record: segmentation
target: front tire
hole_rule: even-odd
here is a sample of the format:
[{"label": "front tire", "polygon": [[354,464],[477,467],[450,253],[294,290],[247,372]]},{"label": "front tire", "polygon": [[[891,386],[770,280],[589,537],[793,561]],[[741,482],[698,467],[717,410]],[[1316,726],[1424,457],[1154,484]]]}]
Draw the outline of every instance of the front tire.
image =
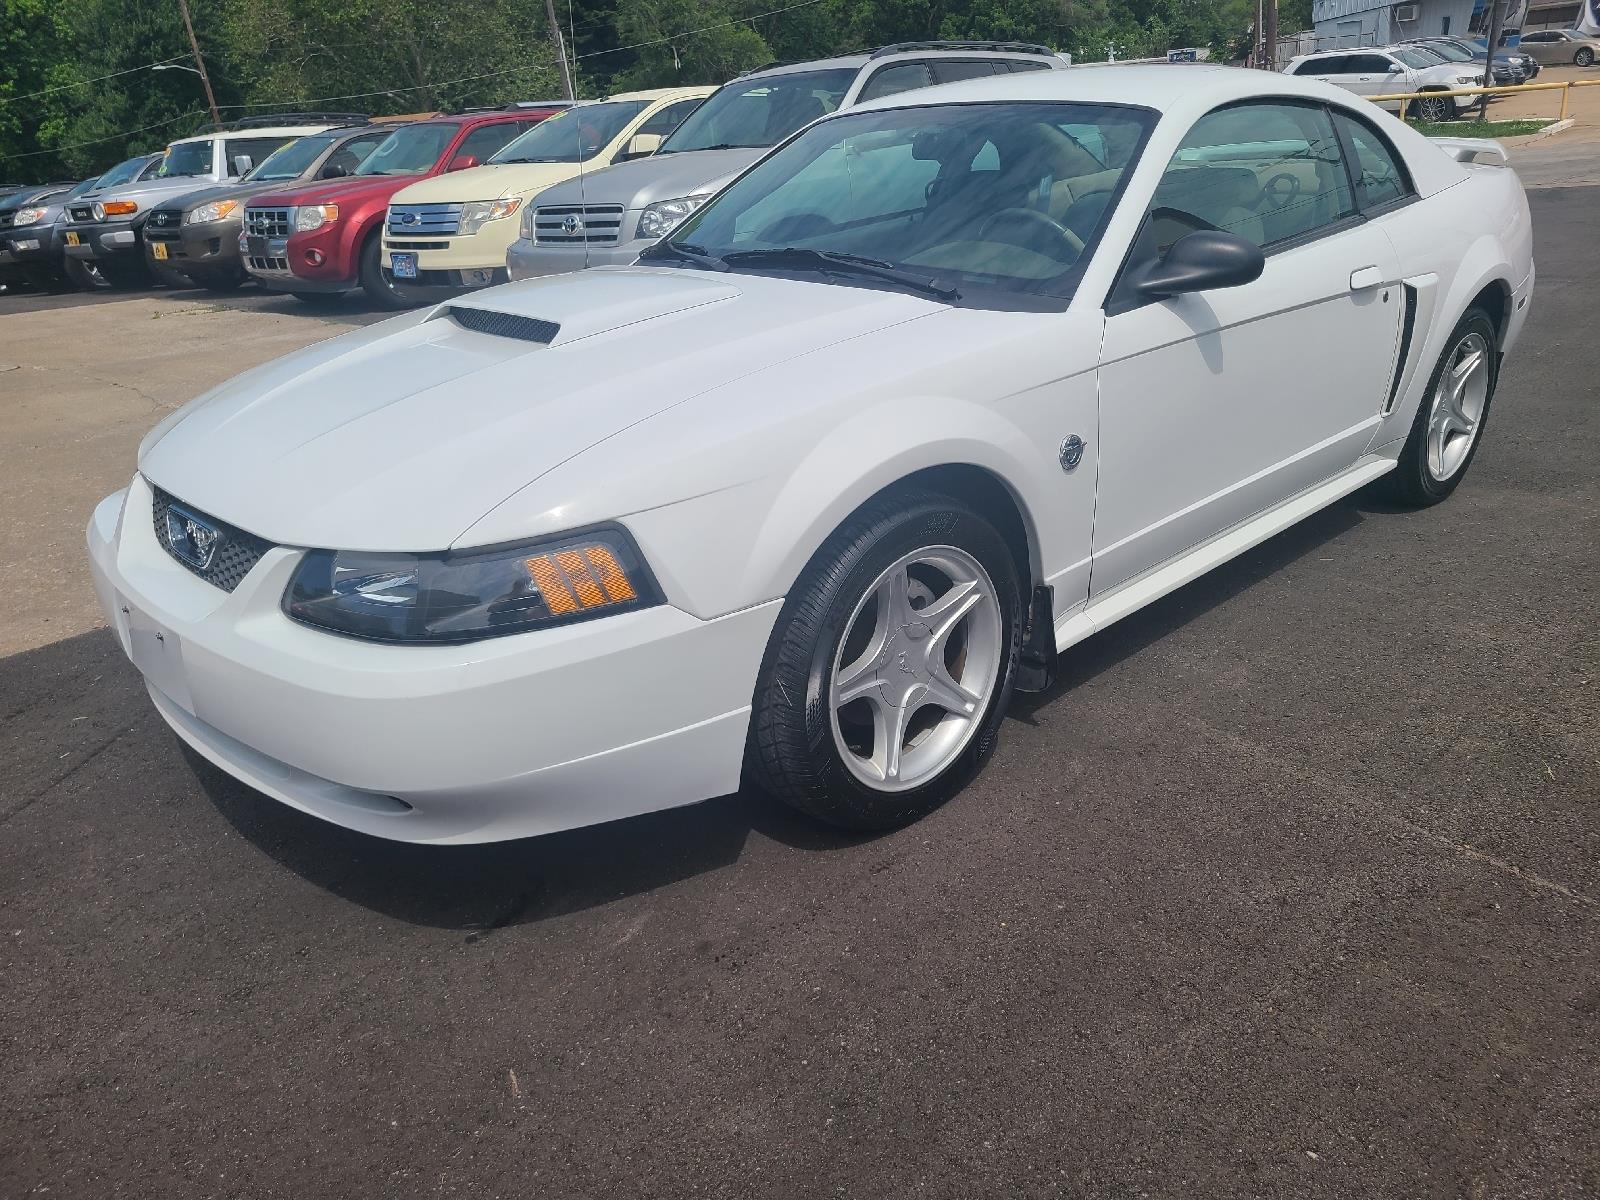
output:
[{"label": "front tire", "polygon": [[1593,50],[1587,47],[1580,47],[1574,55],[1574,64],[1581,67],[1587,67],[1593,64],[1595,60],[1595,56]]},{"label": "front tire", "polygon": [[747,762],[752,780],[792,806],[827,823],[854,829],[896,828],[928,813],[957,791],[992,752],[1010,695],[1020,648],[1024,593],[1011,551],[993,525],[959,499],[921,491],[885,496],[854,515],[815,555],[781,609],[754,696]]},{"label": "front tire", "polygon": [[1475,307],[1467,310],[1451,333],[1428,384],[1396,468],[1388,477],[1391,494],[1401,502],[1421,507],[1439,503],[1453,492],[1468,470],[1480,444],[1498,376],[1497,327],[1485,311]]},{"label": "front tire", "polygon": [[362,247],[359,266],[360,285],[367,297],[380,307],[391,310],[400,310],[414,307],[423,302],[420,298],[415,298],[399,285],[393,282],[383,270],[381,263],[381,249],[379,232],[375,230]]},{"label": "front tire", "polygon": [[1449,97],[1424,97],[1413,102],[1412,114],[1415,119],[1428,123],[1438,123],[1448,121],[1455,116],[1453,103]]},{"label": "front tire", "polygon": [[239,289],[246,282],[246,275],[242,270],[200,269],[189,272],[189,277],[197,287],[208,292],[222,294],[230,293]]}]

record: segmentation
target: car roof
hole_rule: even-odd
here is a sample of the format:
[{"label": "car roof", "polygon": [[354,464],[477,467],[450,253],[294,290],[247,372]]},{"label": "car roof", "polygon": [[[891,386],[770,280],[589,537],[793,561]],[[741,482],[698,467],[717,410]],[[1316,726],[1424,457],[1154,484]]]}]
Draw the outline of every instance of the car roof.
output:
[{"label": "car roof", "polygon": [[742,80],[772,75],[788,74],[840,68],[857,69],[871,62],[891,62],[901,58],[956,57],[1011,58],[1036,61],[1048,57],[1038,52],[1022,49],[1020,44],[1000,43],[946,43],[924,42],[893,44],[879,49],[800,62],[777,63],[753,69],[737,77]]},{"label": "car roof", "polygon": [[246,138],[284,136],[301,136],[324,132],[330,129],[342,129],[348,127],[341,123],[306,123],[293,125],[275,126],[251,126],[239,129],[219,130],[172,140],[168,145],[176,145],[230,138]]},{"label": "car roof", "polygon": [[661,99],[690,98],[697,96],[707,96],[718,89],[713,85],[697,85],[682,87],[650,89],[616,93],[605,97],[600,103],[615,101],[630,101],[641,100],[653,102]]}]

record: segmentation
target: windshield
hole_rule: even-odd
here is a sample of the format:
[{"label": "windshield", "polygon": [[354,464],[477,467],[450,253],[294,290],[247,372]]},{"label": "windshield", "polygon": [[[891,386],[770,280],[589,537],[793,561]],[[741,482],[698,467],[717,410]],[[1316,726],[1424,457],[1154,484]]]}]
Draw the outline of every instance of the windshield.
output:
[{"label": "windshield", "polygon": [[494,164],[522,162],[570,163],[592,159],[616,138],[620,133],[650,102],[646,100],[608,102],[582,106],[555,114],[511,142],[487,161]]},{"label": "windshield", "polygon": [[458,127],[453,123],[419,123],[398,130],[381,143],[363,160],[354,173],[359,176],[421,174],[431,169],[454,138]]},{"label": "windshield", "polygon": [[856,74],[854,67],[837,69],[761,76],[727,84],[704,102],[664,142],[657,154],[734,147],[770,147],[813,119],[835,112]]},{"label": "windshield", "polygon": [[[946,105],[845,114],[816,125],[754,167],[696,213],[666,242],[648,252],[649,260],[732,266],[733,270],[804,270],[806,260],[825,282],[885,285],[887,268],[923,285],[935,284],[975,304],[1004,292],[1070,298],[1155,117],[1149,110],[1109,105],[1031,102]],[[853,275],[822,259],[828,254],[874,273]]]},{"label": "windshield", "polygon": [[1414,48],[1397,48],[1390,51],[1391,56],[1397,59],[1406,66],[1415,69],[1425,69],[1438,65],[1437,57],[1420,52]]},{"label": "windshield", "polygon": [[[61,197],[62,201],[73,199],[86,193],[100,184],[102,177],[87,179],[77,184]],[[122,181],[114,179],[113,184]]]},{"label": "windshield", "polygon": [[1426,43],[1421,48],[1450,61],[1459,62],[1472,61],[1472,56],[1458,46],[1450,43]]},{"label": "windshield", "polygon": [[168,148],[156,176],[162,178],[199,176],[211,173],[213,162],[213,140],[174,144]]},{"label": "windshield", "polygon": [[143,157],[125,161],[115,166],[108,171],[95,182],[99,186],[107,187],[114,186],[130,181],[138,175],[147,162]]},{"label": "windshield", "polygon": [[335,143],[336,138],[307,136],[289,143],[271,154],[259,165],[246,176],[245,180],[253,182],[291,180],[299,177],[316,162],[323,152]]}]

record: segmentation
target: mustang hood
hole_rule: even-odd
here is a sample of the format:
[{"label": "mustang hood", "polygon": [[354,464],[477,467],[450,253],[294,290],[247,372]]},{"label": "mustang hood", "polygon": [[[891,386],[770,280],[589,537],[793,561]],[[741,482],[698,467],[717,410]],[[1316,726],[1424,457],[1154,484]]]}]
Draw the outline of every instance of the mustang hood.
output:
[{"label": "mustang hood", "polygon": [[302,350],[240,376],[173,414],[144,441],[140,469],[152,482],[204,512],[280,544],[360,550],[446,549],[490,509],[546,472],[621,430],[702,392],[864,334],[941,310],[935,302],[901,293],[783,279],[628,266],[506,285]]}]

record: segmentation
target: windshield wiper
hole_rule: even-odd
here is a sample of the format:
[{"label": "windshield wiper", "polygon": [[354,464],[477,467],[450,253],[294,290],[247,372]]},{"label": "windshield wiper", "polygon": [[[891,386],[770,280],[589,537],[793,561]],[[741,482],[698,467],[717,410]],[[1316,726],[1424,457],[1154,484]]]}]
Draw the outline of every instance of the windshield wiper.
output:
[{"label": "windshield wiper", "polygon": [[706,269],[725,273],[730,268],[723,259],[709,253],[703,247],[663,240],[646,249],[638,256],[641,262],[673,259]]},{"label": "windshield wiper", "polygon": [[764,149],[768,147],[764,144],[734,143],[721,143],[697,147],[693,149],[709,151],[733,149],[759,148]]},{"label": "windshield wiper", "polygon": [[960,290],[912,272],[904,271],[887,262],[849,253],[798,247],[782,247],[732,252],[721,259],[729,267],[766,265],[783,266],[787,265],[867,278],[873,278],[901,285],[948,302],[960,300]]}]

